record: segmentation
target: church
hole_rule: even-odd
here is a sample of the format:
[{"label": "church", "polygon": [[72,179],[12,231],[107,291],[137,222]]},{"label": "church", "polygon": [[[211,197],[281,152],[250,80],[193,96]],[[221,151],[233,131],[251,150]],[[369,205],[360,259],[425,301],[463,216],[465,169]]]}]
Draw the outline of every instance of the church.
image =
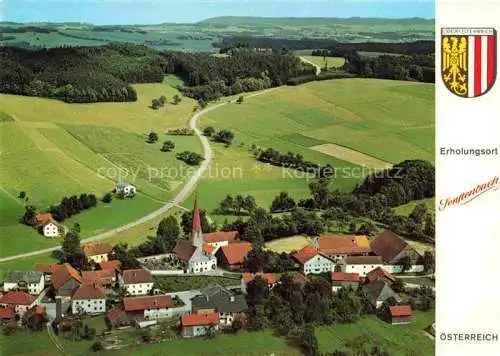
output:
[{"label": "church", "polygon": [[188,267],[188,273],[202,273],[212,271],[217,268],[217,260],[213,253],[215,252],[213,247],[205,242],[203,236],[201,223],[201,219],[198,206],[198,199],[196,195],[195,199],[193,212],[191,237],[190,241],[183,240],[179,240],[173,250],[179,259],[187,263]]}]

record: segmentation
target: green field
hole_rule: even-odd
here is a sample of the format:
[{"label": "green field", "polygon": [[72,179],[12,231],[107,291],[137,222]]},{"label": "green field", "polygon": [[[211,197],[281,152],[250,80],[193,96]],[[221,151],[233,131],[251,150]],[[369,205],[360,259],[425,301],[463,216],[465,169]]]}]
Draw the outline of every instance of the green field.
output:
[{"label": "green field", "polygon": [[[135,85],[140,99],[135,103],[68,104],[55,100],[7,95],[0,95],[1,116],[0,133],[2,174],[0,178],[0,226],[2,230],[0,241],[0,257],[52,246],[59,243],[61,239],[46,239],[34,230],[17,222],[23,213],[25,204],[33,204],[42,212],[52,204],[57,204],[65,196],[84,193],[94,193],[99,199],[106,192],[112,190],[117,181],[130,181],[138,187],[138,194],[133,200],[115,200],[109,204],[99,203],[97,207],[74,216],[63,222],[68,228],[77,222],[81,225],[82,237],[90,236],[131,222],[158,208],[173,197],[192,173],[194,169],[175,159],[175,152],[166,153],[159,150],[164,140],[172,140],[176,146],[175,151],[187,150],[202,153],[202,147],[195,136],[170,136],[165,134],[168,129],[185,126],[192,112],[194,101],[185,97],[179,105],[168,104],[163,108],[154,111],[148,107],[152,99],[164,94],[170,99],[179,92],[171,86],[173,79],[168,77],[164,83]],[[159,134],[159,142],[152,144],[145,143],[146,136],[151,130]],[[17,197],[21,191],[25,191],[29,200],[22,200]]]},{"label": "green field", "polygon": [[[215,152],[211,171],[207,173],[199,185],[200,204],[211,213],[226,194],[252,194],[260,205],[268,208],[279,191],[289,191],[297,200],[309,195],[308,180],[292,171],[257,162],[248,148],[253,145],[264,148],[271,147],[283,153],[289,151],[302,154],[305,159],[323,164],[330,164],[339,171],[331,187],[346,190],[351,189],[372,171],[359,167],[367,163],[357,158],[353,159],[351,154],[336,156],[320,152],[310,148],[326,144],[338,145],[369,159],[375,158],[386,162],[395,163],[408,159],[434,160],[434,87],[428,84],[370,79],[345,79],[310,83],[296,87],[286,87],[255,97],[249,97],[241,104],[230,104],[208,113],[201,118],[199,127],[213,126],[217,129],[224,128],[235,132],[235,138],[232,147],[226,148],[218,144],[212,144]],[[220,224],[227,216],[214,216]],[[230,172],[229,176],[223,176],[223,171]]]},{"label": "green field", "polygon": [[391,356],[426,356],[433,355],[435,351],[434,341],[429,336],[424,333],[424,329],[430,326],[435,320],[434,312],[417,312],[413,314],[411,324],[405,325],[391,325],[380,320],[374,316],[367,317],[353,324],[349,324],[325,326],[317,328],[316,333],[318,340],[320,351],[326,353],[331,353],[336,350],[341,350],[349,353],[349,355],[357,355],[356,350],[348,344],[357,338],[367,341],[361,344],[369,351],[376,345],[380,347]]},{"label": "green field", "polygon": [[401,215],[408,216],[413,210],[417,205],[422,204],[422,203],[426,205],[428,212],[434,213],[435,209],[435,199],[433,198],[427,198],[429,199],[425,199],[413,201],[407,204],[399,206],[394,209],[396,213],[396,214]]},{"label": "green field", "polygon": [[328,69],[341,67],[345,64],[345,59],[340,57],[326,57],[324,58],[320,56],[302,55],[301,56],[301,57],[315,64],[321,68],[322,70],[325,66],[325,58],[326,60],[326,64]]}]

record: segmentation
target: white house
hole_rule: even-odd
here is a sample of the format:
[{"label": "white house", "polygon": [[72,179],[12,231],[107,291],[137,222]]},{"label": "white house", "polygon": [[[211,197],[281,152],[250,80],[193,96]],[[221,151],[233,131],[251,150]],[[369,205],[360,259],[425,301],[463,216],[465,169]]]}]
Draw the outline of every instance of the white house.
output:
[{"label": "white house", "polygon": [[89,262],[93,261],[98,264],[102,262],[108,261],[109,257],[113,250],[113,246],[108,243],[97,241],[99,242],[94,242],[83,246],[83,250],[86,257]]},{"label": "white house", "polygon": [[153,279],[151,274],[148,270],[142,269],[135,269],[129,270],[122,271],[122,273],[118,275],[118,283],[120,287],[126,290],[128,294],[133,295],[144,295],[148,294],[151,290],[153,286]]},{"label": "white house", "polygon": [[382,267],[383,265],[382,259],[378,256],[348,256],[346,259],[345,272],[350,273],[358,273],[360,277],[365,277],[369,272],[379,267]]},{"label": "white house", "polygon": [[157,296],[133,297],[127,297],[123,299],[123,310],[130,315],[142,317],[146,320],[158,319],[172,316],[172,312],[175,307],[175,304],[171,296],[163,295]]},{"label": "white house", "polygon": [[35,305],[36,297],[24,292],[20,291],[10,291],[5,294],[0,296],[0,306],[13,309],[15,313],[21,316],[29,309]]},{"label": "white house", "polygon": [[129,183],[125,182],[120,182],[116,185],[115,189],[115,193],[118,194],[122,194],[124,198],[125,197],[131,197],[135,196],[136,192],[136,187],[133,185]]},{"label": "white house", "polygon": [[81,284],[75,292],[71,299],[72,314],[76,314],[84,312],[88,314],[100,314],[106,312],[106,296],[105,292],[103,288],[96,284]]},{"label": "white house", "polygon": [[239,237],[238,231],[218,231],[216,232],[204,234],[203,239],[205,243],[213,247],[214,247],[214,254],[219,247],[230,245],[228,244],[238,241]]},{"label": "white house", "polygon": [[292,256],[302,267],[302,271],[305,275],[310,274],[317,274],[327,272],[332,272],[335,266],[334,262],[321,253],[317,251],[313,246],[308,245],[298,252]]},{"label": "white house", "polygon": [[41,214],[36,217],[37,226],[39,226],[42,230],[43,235],[46,237],[56,237],[60,236],[60,228],[58,223],[53,219],[52,214],[48,213],[44,214]]},{"label": "white house", "polygon": [[39,295],[43,290],[45,286],[45,280],[44,276],[42,272],[30,271],[8,271],[4,276],[4,284],[3,289],[5,292],[13,290],[20,290],[28,293],[34,295]]}]

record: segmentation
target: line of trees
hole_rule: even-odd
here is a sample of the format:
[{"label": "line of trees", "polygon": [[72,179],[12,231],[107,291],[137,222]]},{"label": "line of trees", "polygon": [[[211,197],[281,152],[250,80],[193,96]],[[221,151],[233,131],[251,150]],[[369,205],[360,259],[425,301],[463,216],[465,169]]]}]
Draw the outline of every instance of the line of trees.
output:
[{"label": "line of trees", "polygon": [[64,197],[58,205],[52,205],[49,210],[55,220],[61,222],[68,218],[81,212],[89,209],[97,205],[97,197],[93,194],[85,194],[85,193],[78,196]]},{"label": "line of trees", "polygon": [[218,212],[222,214],[233,214],[240,215],[243,209],[245,211],[249,214],[253,212],[257,207],[257,205],[254,197],[250,195],[245,197],[239,193],[234,199],[232,195],[228,195],[221,201],[219,205]]}]

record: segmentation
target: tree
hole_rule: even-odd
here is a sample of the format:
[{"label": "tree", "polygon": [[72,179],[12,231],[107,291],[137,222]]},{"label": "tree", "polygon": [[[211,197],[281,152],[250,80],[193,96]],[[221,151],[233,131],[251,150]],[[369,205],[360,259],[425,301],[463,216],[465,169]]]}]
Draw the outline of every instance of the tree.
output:
[{"label": "tree", "polygon": [[166,104],[167,100],[166,96],[162,95],[158,100],[160,104],[160,106],[164,106]]},{"label": "tree", "polygon": [[207,136],[208,137],[212,136],[215,132],[215,130],[213,126],[210,126],[206,127],[203,131],[203,135]]},{"label": "tree", "polygon": [[349,232],[351,233],[355,233],[357,230],[357,225],[355,221],[351,221],[349,225]]},{"label": "tree", "polygon": [[161,106],[160,101],[157,99],[153,99],[152,102],[151,108],[156,110],[157,109]]},{"label": "tree", "polygon": [[37,216],[36,207],[35,207],[31,205],[27,205],[26,207],[25,205],[25,212],[21,220],[22,223],[29,226],[34,226],[37,224],[36,217]]},{"label": "tree", "polygon": [[128,249],[128,244],[124,243],[121,243],[114,246],[113,250],[116,260],[120,261],[122,270],[140,268],[140,264],[137,260],[135,255],[132,250]]},{"label": "tree", "polygon": [[392,288],[394,292],[398,293],[403,292],[405,288],[404,283],[402,279],[397,279],[392,283],[391,288]]},{"label": "tree", "polygon": [[239,97],[236,102],[238,104],[242,104],[244,100],[244,97],[243,96],[239,96]]},{"label": "tree", "polygon": [[361,225],[357,231],[357,234],[371,236],[373,236],[377,234],[377,228],[375,224],[373,222],[369,221],[370,222],[365,222],[361,224]]},{"label": "tree", "polygon": [[219,210],[220,208],[221,212],[226,213],[230,212],[233,209],[234,205],[234,200],[232,196],[230,195],[228,195],[220,202],[219,206]]},{"label": "tree", "polygon": [[148,135],[148,137],[147,142],[150,143],[154,143],[158,141],[158,134],[155,132],[150,132]]},{"label": "tree", "polygon": [[174,94],[173,100],[173,104],[176,105],[180,103],[182,99],[181,98],[177,93],[175,96]]},{"label": "tree", "polygon": [[106,203],[110,203],[112,200],[112,196],[111,192],[109,192],[105,194],[101,200],[102,200],[102,202]]},{"label": "tree", "polygon": [[79,234],[81,230],[81,227],[79,223],[74,223],[72,227],[71,231],[76,234]]},{"label": "tree", "polygon": [[172,251],[179,237],[180,233],[180,229],[179,224],[177,220],[174,216],[169,216],[161,220],[158,226],[156,237],[154,240],[154,244],[156,248],[156,253],[160,254]]},{"label": "tree", "polygon": [[249,195],[245,197],[243,203],[243,209],[247,210],[247,212],[252,213],[257,207],[257,205],[254,197],[250,195]]},{"label": "tree", "polygon": [[409,256],[404,256],[395,264],[400,265],[401,265],[402,269],[402,272],[405,272],[410,269],[412,264],[411,260]]},{"label": "tree", "polygon": [[294,200],[288,193],[283,191],[273,200],[270,210],[272,212],[278,212],[289,211],[296,207],[296,204]]},{"label": "tree", "polygon": [[435,269],[435,258],[434,254],[430,251],[425,251],[423,256],[423,260],[424,270],[429,273],[433,273]]},{"label": "tree", "polygon": [[97,341],[93,343],[91,347],[92,351],[96,352],[101,351],[105,348],[104,347],[101,341]]},{"label": "tree", "polygon": [[433,217],[431,214],[427,214],[425,220],[425,222],[423,232],[427,237],[433,240],[435,239],[435,222]]},{"label": "tree", "polygon": [[199,108],[204,109],[207,105],[208,104],[204,101],[206,100],[200,99],[199,98],[198,103]]},{"label": "tree", "polygon": [[409,217],[411,219],[417,224],[421,226],[423,226],[422,225],[427,214],[427,208],[425,204],[421,203],[416,206],[410,214]]},{"label": "tree", "polygon": [[66,235],[62,243],[62,250],[64,255],[67,260],[69,258],[68,257],[76,255],[82,252],[80,244],[80,238],[78,234],[72,231],[71,231],[66,234]]},{"label": "tree", "polygon": [[166,152],[170,152],[175,148],[175,144],[172,141],[168,140],[170,141],[165,141],[162,146],[161,151]]},{"label": "tree", "polygon": [[21,191],[18,196],[20,199],[25,199],[26,195],[27,194],[23,191]]},{"label": "tree", "polygon": [[216,142],[220,142],[228,144],[228,145],[231,144],[233,139],[234,139],[234,135],[231,131],[227,130],[221,130],[215,134],[214,139]]},{"label": "tree", "polygon": [[303,332],[300,339],[300,343],[306,355],[311,356],[315,356],[319,355],[319,351],[318,342],[315,334],[314,327],[313,325],[308,323],[309,324],[306,324]]},{"label": "tree", "polygon": [[243,236],[244,239],[251,242],[253,246],[254,249],[259,249],[263,247],[264,245],[264,239],[259,228],[254,224],[249,224],[245,230],[245,232]]},{"label": "tree", "polygon": [[232,323],[231,328],[234,334],[241,330],[244,326],[244,324],[241,318],[235,318]]}]

